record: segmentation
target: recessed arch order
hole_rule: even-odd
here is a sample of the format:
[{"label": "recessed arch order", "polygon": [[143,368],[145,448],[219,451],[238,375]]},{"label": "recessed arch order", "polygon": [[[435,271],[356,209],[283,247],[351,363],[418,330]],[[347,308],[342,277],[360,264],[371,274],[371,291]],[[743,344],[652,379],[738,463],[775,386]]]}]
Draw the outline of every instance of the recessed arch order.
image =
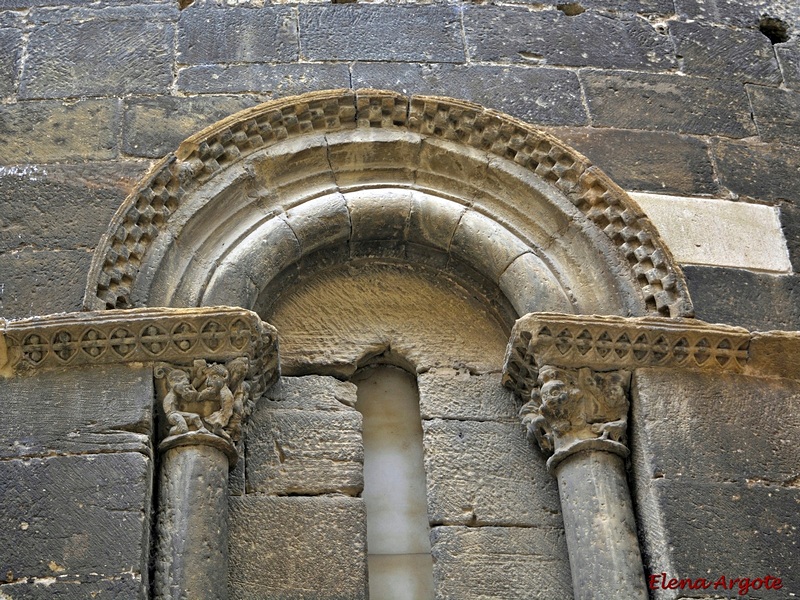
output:
[{"label": "recessed arch order", "polygon": [[692,316],[692,305],[682,273],[649,220],[631,198],[588,160],[550,135],[506,115],[470,103],[438,97],[404,95],[382,90],[331,90],[277,100],[240,112],[190,137],[174,152],[156,164],[119,208],[94,254],[84,302],[87,309],[163,306],[237,305],[247,308],[264,307],[292,275],[315,264],[330,264],[346,257],[366,256],[418,263],[473,282],[492,301],[518,315],[537,310],[594,314]]}]

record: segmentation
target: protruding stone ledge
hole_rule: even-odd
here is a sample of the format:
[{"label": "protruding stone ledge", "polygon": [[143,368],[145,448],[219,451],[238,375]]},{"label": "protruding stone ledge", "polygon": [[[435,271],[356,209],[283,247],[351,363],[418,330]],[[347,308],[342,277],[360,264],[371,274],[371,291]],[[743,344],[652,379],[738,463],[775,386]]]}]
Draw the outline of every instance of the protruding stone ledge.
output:
[{"label": "protruding stone ledge", "polygon": [[645,367],[660,367],[736,373],[765,377],[800,378],[800,365],[795,357],[800,353],[800,332],[750,332],[743,328],[711,324],[691,319],[672,319],[653,317],[627,318],[612,316],[581,316],[551,313],[531,313],[519,319],[514,327],[508,347],[504,370],[504,384],[526,400],[537,386],[539,366],[546,365],[575,369],[587,367],[598,371],[629,370]]},{"label": "protruding stone ledge", "polygon": [[254,383],[253,395],[261,393],[278,375],[277,331],[262,321],[255,313],[241,308],[213,307],[180,309],[153,308],[58,314],[13,321],[0,320],[0,377],[30,376],[47,369],[95,365],[166,362],[175,365],[191,365],[195,359],[204,359],[210,362],[226,362],[239,357],[248,357],[250,365],[249,377]]}]

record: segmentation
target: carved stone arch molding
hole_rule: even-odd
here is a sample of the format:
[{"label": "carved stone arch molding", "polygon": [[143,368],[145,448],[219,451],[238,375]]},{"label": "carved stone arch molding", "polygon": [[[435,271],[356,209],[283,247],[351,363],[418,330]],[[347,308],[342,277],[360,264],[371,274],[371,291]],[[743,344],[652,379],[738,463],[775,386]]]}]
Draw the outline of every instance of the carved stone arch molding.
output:
[{"label": "carved stone arch molding", "polygon": [[275,296],[277,282],[323,257],[374,255],[428,264],[483,283],[488,299],[512,318],[536,309],[588,314],[691,316],[692,306],[684,277],[656,230],[636,203],[587,159],[544,132],[500,113],[458,100],[373,90],[336,90],[311,93],[267,103],[236,114],[188,138],[177,151],[157,163],[118,210],[95,253],[84,300],[85,309],[230,304],[259,310]]}]

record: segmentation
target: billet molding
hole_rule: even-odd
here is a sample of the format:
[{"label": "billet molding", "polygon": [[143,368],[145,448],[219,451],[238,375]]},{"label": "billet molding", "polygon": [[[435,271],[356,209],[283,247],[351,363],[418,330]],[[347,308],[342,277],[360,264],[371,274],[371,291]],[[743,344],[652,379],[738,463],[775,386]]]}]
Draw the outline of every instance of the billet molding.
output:
[{"label": "billet molding", "polygon": [[649,314],[673,317],[690,316],[693,310],[684,276],[653,225],[634,201],[586,158],[550,135],[509,116],[472,103],[432,96],[408,96],[385,90],[325,90],[273,101],[242,111],[188,138],[175,152],[156,164],[119,208],[97,247],[88,278],[84,304],[87,309],[132,307],[131,296],[147,254],[160,234],[168,230],[170,220],[190,194],[252,153],[303,135],[378,128],[409,132],[427,138],[452,141],[518,165],[563,194],[616,247],[628,265]]},{"label": "billet molding", "polygon": [[590,368],[598,371],[631,370],[644,367],[668,367],[732,373],[753,373],[748,367],[752,334],[744,328],[721,325],[713,325],[690,319],[667,319],[651,317],[629,318],[610,316],[579,316],[550,313],[532,313],[521,318],[515,323],[507,350],[504,372],[504,384],[526,399],[538,388],[539,369],[541,365],[551,365],[565,368]]},{"label": "billet molding", "polygon": [[520,409],[523,424],[527,429],[529,438],[535,439],[543,453],[550,456],[547,463],[548,470],[552,473],[563,460],[576,453],[587,450],[602,450],[626,457],[630,454],[627,445],[627,417],[629,406],[628,394],[630,373],[626,371],[596,372],[588,368],[568,369],[544,364],[539,370],[537,379],[538,387],[532,391],[529,401]]},{"label": "billet molding", "polygon": [[174,366],[193,366],[197,360],[213,363],[226,363],[244,356],[248,362],[247,379],[250,383],[252,397],[257,397],[278,377],[278,336],[274,327],[261,321],[257,314],[244,309],[223,307],[206,308],[152,308],[59,314],[12,321],[0,321],[0,377],[29,377],[43,370],[131,363],[167,363]]}]

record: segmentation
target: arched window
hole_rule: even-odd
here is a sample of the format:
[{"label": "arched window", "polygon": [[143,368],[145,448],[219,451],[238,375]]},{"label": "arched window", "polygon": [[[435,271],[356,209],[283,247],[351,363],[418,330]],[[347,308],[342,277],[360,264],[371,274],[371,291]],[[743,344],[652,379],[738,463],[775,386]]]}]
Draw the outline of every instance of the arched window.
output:
[{"label": "arched window", "polygon": [[412,375],[397,367],[381,365],[362,369],[352,378],[358,389],[358,401],[356,407],[363,417],[364,469],[364,498],[367,514],[368,564],[370,597],[379,600],[433,600],[432,560],[426,504],[426,481],[423,460],[422,430],[416,381]]}]

